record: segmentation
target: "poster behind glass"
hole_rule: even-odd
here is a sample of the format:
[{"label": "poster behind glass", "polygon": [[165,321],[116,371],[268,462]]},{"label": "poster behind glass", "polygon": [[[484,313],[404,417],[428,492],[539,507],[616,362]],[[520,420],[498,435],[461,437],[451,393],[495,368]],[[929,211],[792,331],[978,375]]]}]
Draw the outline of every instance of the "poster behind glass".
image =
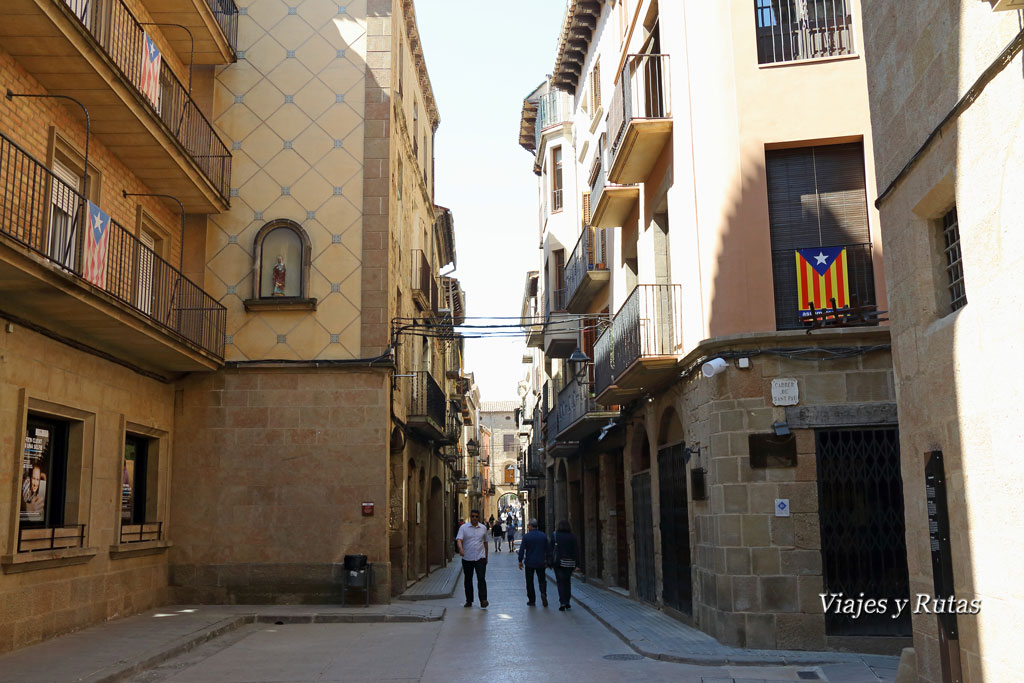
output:
[{"label": "poster behind glass", "polygon": [[45,524],[47,484],[52,462],[52,437],[50,427],[29,421],[26,432],[23,456],[20,516],[21,523]]},{"label": "poster behind glass", "polygon": [[135,467],[136,463],[137,445],[135,441],[128,439],[125,444],[125,449],[123,465],[122,483],[121,518],[123,523],[131,523],[133,514],[134,504]]}]

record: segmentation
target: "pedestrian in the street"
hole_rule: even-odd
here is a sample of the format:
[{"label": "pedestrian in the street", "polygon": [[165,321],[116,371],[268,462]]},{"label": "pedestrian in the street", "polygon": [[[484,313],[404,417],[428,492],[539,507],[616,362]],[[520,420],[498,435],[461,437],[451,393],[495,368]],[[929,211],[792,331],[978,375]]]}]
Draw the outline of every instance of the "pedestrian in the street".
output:
[{"label": "pedestrian in the street", "polygon": [[471,607],[473,603],[473,575],[476,574],[477,584],[480,600],[480,606],[484,608],[488,607],[486,580],[485,576],[488,554],[488,548],[486,540],[486,528],[480,521],[480,514],[478,510],[471,510],[469,524],[463,524],[460,528],[456,539],[463,566],[465,594],[466,598],[465,607]]},{"label": "pedestrian in the street", "polygon": [[536,575],[542,603],[544,607],[548,606],[545,564],[548,556],[549,542],[546,534],[538,529],[538,523],[536,519],[530,519],[528,523],[528,531],[523,535],[518,553],[519,569],[523,570],[525,564],[525,572],[528,606],[535,606],[536,594],[533,577]]},{"label": "pedestrian in the street", "polygon": [[514,545],[516,530],[516,525],[514,520],[511,518],[507,526],[507,534],[508,552],[514,552]]},{"label": "pedestrian in the street", "polygon": [[552,544],[553,567],[555,573],[560,604],[559,611],[571,610],[571,585],[570,581],[572,574],[579,562],[578,545],[576,536],[572,532],[568,520],[560,520],[557,525]]},{"label": "pedestrian in the street", "polygon": [[501,550],[502,539],[504,538],[504,531],[500,517],[493,526],[491,530],[494,541],[495,549],[496,553]]},{"label": "pedestrian in the street", "polygon": [[495,519],[493,513],[489,518],[487,524],[487,528],[490,529],[493,527]]}]

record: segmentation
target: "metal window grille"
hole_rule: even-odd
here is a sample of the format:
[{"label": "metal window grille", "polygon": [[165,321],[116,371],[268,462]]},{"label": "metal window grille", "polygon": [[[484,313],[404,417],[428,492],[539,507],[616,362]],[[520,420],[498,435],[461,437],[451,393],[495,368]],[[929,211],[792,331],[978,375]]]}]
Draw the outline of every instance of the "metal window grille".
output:
[{"label": "metal window grille", "polygon": [[754,0],[758,60],[761,64],[812,59],[817,58],[854,54],[851,4],[850,0]]},{"label": "metal window grille", "polygon": [[945,268],[949,280],[950,306],[952,311],[958,310],[967,304],[965,289],[957,211],[955,206],[943,216],[942,223],[944,240]]}]

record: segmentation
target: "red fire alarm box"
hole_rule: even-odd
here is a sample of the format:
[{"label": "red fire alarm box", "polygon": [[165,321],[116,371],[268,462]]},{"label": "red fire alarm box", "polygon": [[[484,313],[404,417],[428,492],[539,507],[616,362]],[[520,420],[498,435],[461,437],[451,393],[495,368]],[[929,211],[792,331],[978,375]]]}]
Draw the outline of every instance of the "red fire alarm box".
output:
[{"label": "red fire alarm box", "polygon": [[374,502],[362,502],[362,516],[372,516],[374,511]]}]

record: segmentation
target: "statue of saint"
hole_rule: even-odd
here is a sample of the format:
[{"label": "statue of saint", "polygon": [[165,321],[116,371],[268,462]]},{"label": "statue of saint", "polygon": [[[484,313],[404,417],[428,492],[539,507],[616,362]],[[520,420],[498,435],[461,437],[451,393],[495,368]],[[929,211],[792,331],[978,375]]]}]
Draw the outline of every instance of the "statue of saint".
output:
[{"label": "statue of saint", "polygon": [[273,287],[272,292],[272,296],[285,296],[286,267],[282,255],[278,255],[276,263],[273,268],[272,277]]}]

